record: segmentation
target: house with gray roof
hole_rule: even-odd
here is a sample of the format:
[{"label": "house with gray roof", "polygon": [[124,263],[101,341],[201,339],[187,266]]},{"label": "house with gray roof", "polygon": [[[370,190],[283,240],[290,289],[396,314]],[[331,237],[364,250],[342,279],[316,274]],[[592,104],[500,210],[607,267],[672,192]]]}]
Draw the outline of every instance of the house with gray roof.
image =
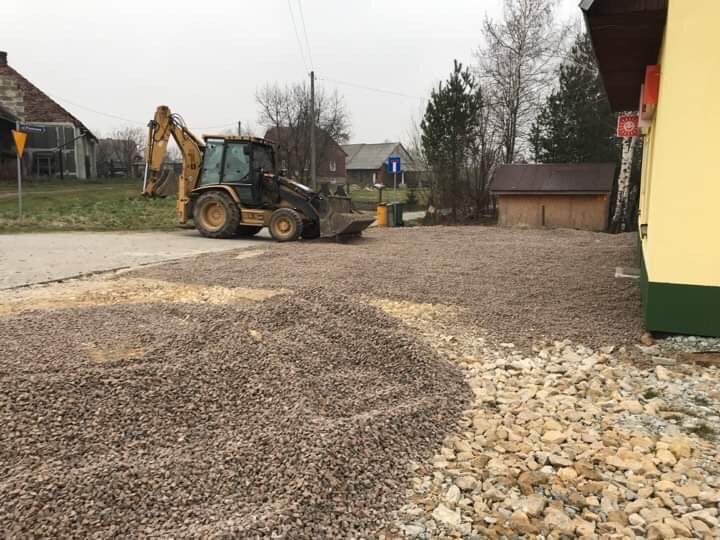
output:
[{"label": "house with gray roof", "polygon": [[[396,180],[398,185],[421,186],[423,182],[425,171],[408,152],[400,142],[385,142],[387,143],[363,144],[351,144],[341,145],[347,155],[346,168],[349,183],[368,186],[376,184],[382,184],[391,188]],[[392,173],[387,172],[388,159],[395,156],[400,156],[402,171],[395,179]]]}]

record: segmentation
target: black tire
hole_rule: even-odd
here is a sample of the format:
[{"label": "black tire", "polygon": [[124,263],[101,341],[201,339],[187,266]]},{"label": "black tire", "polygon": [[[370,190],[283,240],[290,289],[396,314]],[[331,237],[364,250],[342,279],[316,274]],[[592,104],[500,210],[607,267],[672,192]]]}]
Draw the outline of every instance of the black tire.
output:
[{"label": "black tire", "polygon": [[237,204],[225,193],[221,191],[208,191],[199,196],[194,205],[193,216],[194,222],[197,229],[203,236],[211,238],[229,238],[235,236],[240,223],[240,210]]},{"label": "black tire", "polygon": [[269,227],[271,235],[276,241],[280,242],[293,241],[299,239],[303,232],[303,223],[302,218],[299,213],[294,210],[286,208],[282,208],[273,212],[271,216]]},{"label": "black tire", "polygon": [[315,239],[320,237],[320,227],[318,222],[313,222],[305,224],[304,225],[302,236],[303,239]]},{"label": "black tire", "polygon": [[263,227],[261,226],[239,225],[236,231],[236,236],[243,237],[250,237],[255,235],[261,231]]}]

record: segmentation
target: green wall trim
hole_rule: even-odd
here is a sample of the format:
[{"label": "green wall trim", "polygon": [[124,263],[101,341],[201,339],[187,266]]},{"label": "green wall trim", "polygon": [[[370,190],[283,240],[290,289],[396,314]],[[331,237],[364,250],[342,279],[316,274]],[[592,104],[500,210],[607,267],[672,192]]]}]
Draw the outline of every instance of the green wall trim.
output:
[{"label": "green wall trim", "polygon": [[648,275],[641,243],[640,244],[641,279],[640,284],[646,328],[651,331],[695,335],[713,337],[720,337],[720,287],[714,286],[703,286],[652,282],[648,280]]}]

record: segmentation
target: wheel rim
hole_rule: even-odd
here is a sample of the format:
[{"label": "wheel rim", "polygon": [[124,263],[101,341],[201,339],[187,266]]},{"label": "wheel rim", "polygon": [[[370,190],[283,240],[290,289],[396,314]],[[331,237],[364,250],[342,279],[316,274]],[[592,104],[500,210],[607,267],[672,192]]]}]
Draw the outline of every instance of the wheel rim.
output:
[{"label": "wheel rim", "polygon": [[216,230],[221,228],[225,224],[227,217],[226,211],[223,205],[217,202],[211,202],[203,206],[201,213],[201,218],[205,227],[209,229]]},{"label": "wheel rim", "polygon": [[277,221],[276,228],[278,232],[284,235],[289,233],[292,229],[292,224],[289,219],[283,218]]}]

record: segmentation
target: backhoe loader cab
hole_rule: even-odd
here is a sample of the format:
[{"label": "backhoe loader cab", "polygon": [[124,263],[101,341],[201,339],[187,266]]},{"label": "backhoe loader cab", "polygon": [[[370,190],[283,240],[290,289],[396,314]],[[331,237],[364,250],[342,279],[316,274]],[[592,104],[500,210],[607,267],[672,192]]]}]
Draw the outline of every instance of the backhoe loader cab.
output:
[{"label": "backhoe loader cab", "polygon": [[198,182],[198,187],[217,185],[226,185],[232,187],[239,198],[241,204],[250,207],[262,205],[262,181],[265,174],[274,174],[275,170],[274,148],[270,142],[262,139],[234,137],[225,137],[205,136],[205,149]]},{"label": "backhoe loader cab", "polygon": [[[202,235],[214,238],[255,235],[264,227],[268,227],[273,238],[279,241],[295,240],[300,238],[339,237],[359,234],[372,223],[373,218],[354,211],[349,196],[320,194],[297,182],[276,174],[274,147],[271,141],[255,137],[205,136],[200,140],[191,133],[179,115],[171,114],[168,107],[160,106],[149,126],[146,173],[143,188],[143,195],[154,197],[177,193],[177,211],[180,224],[192,219],[195,226]],[[167,176],[163,177],[162,165],[170,135],[176,141],[183,157],[183,167],[176,190],[171,186]]]}]

